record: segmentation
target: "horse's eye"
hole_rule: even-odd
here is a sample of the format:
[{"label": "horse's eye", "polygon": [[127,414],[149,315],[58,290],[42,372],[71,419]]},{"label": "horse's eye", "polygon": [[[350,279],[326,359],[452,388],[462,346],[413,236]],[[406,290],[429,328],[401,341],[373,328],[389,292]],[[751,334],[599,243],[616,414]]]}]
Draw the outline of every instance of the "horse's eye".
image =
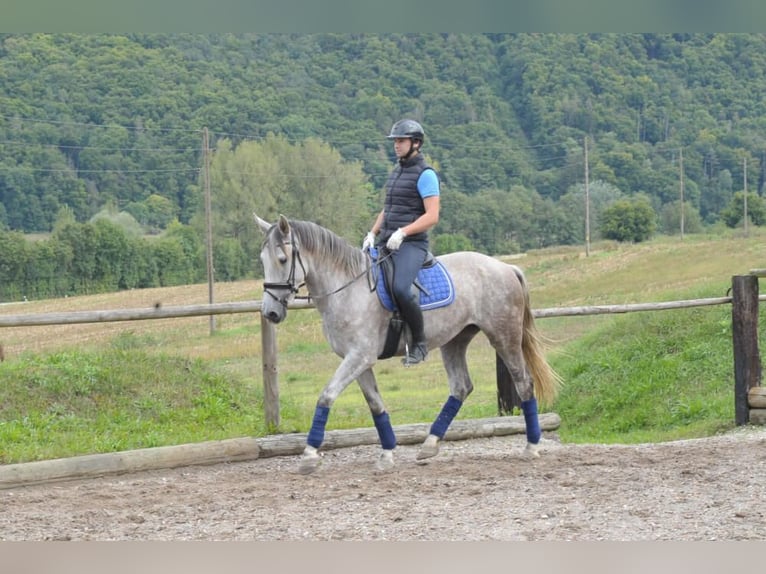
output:
[{"label": "horse's eye", "polygon": [[281,264],[285,264],[286,263],[288,258],[287,257],[286,253],[284,251],[280,251],[278,254],[278,259]]}]

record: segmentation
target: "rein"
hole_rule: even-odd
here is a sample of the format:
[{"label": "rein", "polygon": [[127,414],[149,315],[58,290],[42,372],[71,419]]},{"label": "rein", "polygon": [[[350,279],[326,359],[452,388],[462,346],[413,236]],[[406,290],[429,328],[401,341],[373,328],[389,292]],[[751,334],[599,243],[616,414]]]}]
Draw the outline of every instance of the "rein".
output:
[{"label": "rein", "polygon": [[[282,282],[265,282],[263,285],[265,294],[266,293],[283,306],[287,307],[286,297],[282,298],[278,297],[271,292],[270,289],[284,289],[288,290],[290,294],[295,294],[297,299],[303,299],[308,300],[326,298],[342,291],[367,274],[368,280],[368,284],[371,292],[375,290],[375,281],[371,282],[370,278],[373,267],[370,263],[372,259],[368,251],[365,251],[366,257],[366,265],[364,270],[339,287],[329,292],[317,295],[309,294],[305,296],[298,296],[300,288],[305,285],[305,281],[297,285],[295,281],[296,263],[298,263],[305,277],[306,270],[291,231],[289,244],[292,246],[291,259],[291,267],[286,281]],[[376,265],[377,267],[386,259],[391,257],[392,253],[388,252],[385,256],[378,258]]]},{"label": "rein", "polygon": [[[295,297],[298,298],[304,298],[308,300],[315,299],[325,298],[338,293],[345,289],[365,275],[368,277],[368,286],[371,292],[375,290],[375,282],[370,280],[371,272],[374,268],[370,263],[372,259],[368,251],[365,251],[366,259],[366,268],[347,282],[334,290],[320,295],[313,295],[309,293],[309,295],[305,297]],[[377,261],[376,266],[379,266],[382,261],[390,257],[393,253],[389,252]]]}]

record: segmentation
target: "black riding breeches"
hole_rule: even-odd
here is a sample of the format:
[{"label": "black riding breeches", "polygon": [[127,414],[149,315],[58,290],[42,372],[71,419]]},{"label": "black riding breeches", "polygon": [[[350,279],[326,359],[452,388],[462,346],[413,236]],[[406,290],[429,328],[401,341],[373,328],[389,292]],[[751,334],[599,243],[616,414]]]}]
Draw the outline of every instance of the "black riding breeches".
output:
[{"label": "black riding breeches", "polygon": [[403,319],[409,326],[415,342],[424,341],[424,329],[422,312],[420,308],[418,295],[413,293],[412,286],[428,254],[428,241],[404,241],[399,250],[392,253],[393,267],[393,278],[392,293]]}]

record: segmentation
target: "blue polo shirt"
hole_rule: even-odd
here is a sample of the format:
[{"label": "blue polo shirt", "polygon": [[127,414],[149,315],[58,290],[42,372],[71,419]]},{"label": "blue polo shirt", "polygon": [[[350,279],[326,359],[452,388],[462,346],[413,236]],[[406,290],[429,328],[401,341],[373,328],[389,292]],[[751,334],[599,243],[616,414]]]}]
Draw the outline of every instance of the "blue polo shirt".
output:
[{"label": "blue polo shirt", "polygon": [[438,177],[436,173],[433,169],[426,169],[421,173],[417,182],[417,188],[421,198],[425,198],[440,195],[440,190]]}]

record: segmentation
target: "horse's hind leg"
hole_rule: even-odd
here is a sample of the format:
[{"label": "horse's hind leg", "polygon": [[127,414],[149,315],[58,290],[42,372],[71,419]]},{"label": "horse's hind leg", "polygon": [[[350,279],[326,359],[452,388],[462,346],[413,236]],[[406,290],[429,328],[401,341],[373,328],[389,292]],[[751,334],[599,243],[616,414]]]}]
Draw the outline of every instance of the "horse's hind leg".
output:
[{"label": "horse's hind leg", "polygon": [[534,457],[539,456],[539,444],[541,437],[541,432],[538,415],[538,407],[534,392],[533,381],[525,362],[521,348],[515,350],[506,345],[499,344],[494,347],[508,370],[511,380],[515,386],[518,395],[521,400],[521,408],[524,416],[527,441],[525,454]]},{"label": "horse's hind leg", "polygon": [[439,443],[443,438],[449,426],[461,407],[463,403],[473,390],[473,386],[467,368],[466,354],[468,345],[478,331],[477,327],[469,326],[453,339],[441,347],[442,357],[449,381],[450,394],[430,429],[429,434],[420,448],[416,456],[416,460],[423,460],[437,455],[439,451]]},{"label": "horse's hind leg", "polygon": [[396,446],[396,439],[390,419],[377,386],[373,370],[370,368],[363,372],[357,379],[359,385],[370,409],[377,432],[383,449],[376,464],[377,471],[386,471],[392,469],[394,465],[393,452]]}]

